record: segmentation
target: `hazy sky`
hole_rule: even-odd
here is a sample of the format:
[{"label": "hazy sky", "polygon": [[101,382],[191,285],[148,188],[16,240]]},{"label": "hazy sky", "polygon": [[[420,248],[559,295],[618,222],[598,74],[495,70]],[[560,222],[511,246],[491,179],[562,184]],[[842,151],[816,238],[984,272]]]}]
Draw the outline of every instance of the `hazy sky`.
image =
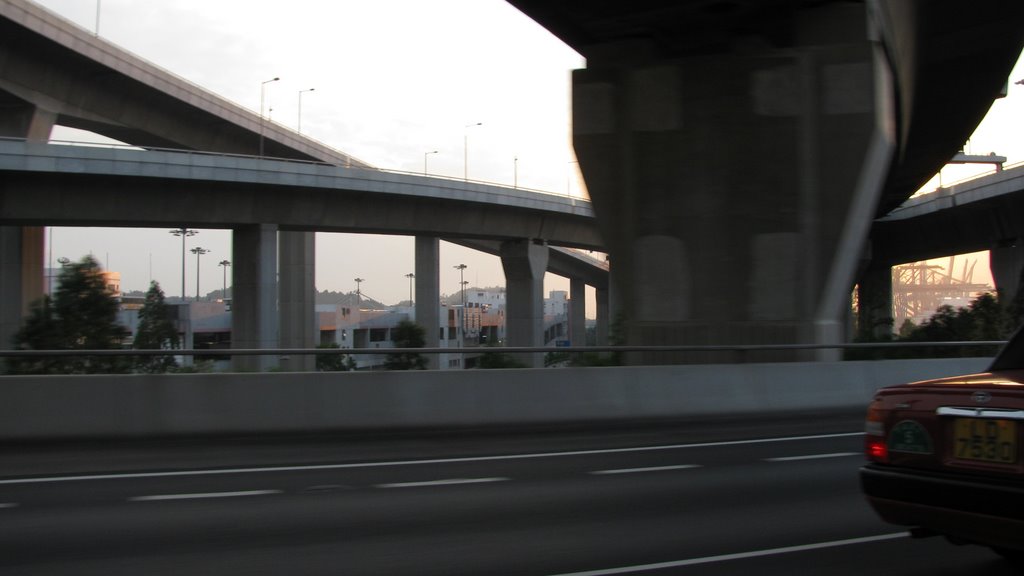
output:
[{"label": "hazy sky", "polygon": [[[99,7],[99,35],[178,75],[254,111],[259,111],[261,82],[279,76],[281,80],[266,85],[265,112],[277,123],[296,129],[300,90],[315,89],[301,94],[301,132],[381,168],[423,172],[425,152],[438,150],[427,157],[429,173],[462,177],[467,147],[469,178],[511,185],[518,157],[518,185],[562,194],[583,195],[570,145],[570,71],[586,65],[579,55],[503,0],[164,0],[39,0],[42,5],[93,32]],[[164,230],[113,230],[57,228],[54,232],[52,256],[76,259],[89,252],[121,275],[124,290],[145,289],[151,278],[159,281],[169,296],[181,292],[181,241]],[[389,304],[408,298],[409,284],[404,275],[414,270],[413,238],[318,234],[316,286],[321,290],[352,291],[359,276],[365,294]],[[998,101],[967,147],[974,154],[997,152],[1013,162],[1024,161],[1024,144],[1018,134],[1024,123],[1024,87],[1011,84],[1024,77],[1020,62],[1010,78],[1009,97]],[[499,259],[442,243],[441,293],[455,293],[460,286],[456,264],[467,263],[466,280],[480,287],[505,283]],[[213,250],[201,258],[200,293],[221,288],[223,271],[216,263],[231,257],[229,231],[203,230],[187,242]],[[943,172],[944,184],[987,169],[982,167],[947,167]],[[195,257],[189,253],[186,268],[186,293],[195,295]],[[548,274],[546,289],[568,289],[568,282]],[[977,266],[974,281],[988,281],[986,260]],[[76,139],[74,132],[60,131],[54,137]]]}]

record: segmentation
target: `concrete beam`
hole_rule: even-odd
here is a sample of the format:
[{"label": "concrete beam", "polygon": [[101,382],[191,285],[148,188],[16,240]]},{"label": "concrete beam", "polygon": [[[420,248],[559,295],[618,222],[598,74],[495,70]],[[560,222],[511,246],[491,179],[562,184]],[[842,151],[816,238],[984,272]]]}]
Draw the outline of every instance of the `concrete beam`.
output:
[{"label": "concrete beam", "polygon": [[[543,346],[544,329],[543,282],[548,260],[548,247],[541,242],[529,240],[503,242],[501,253],[501,259],[506,278],[507,295],[506,312],[506,324],[507,342],[509,346]],[[529,360],[529,365],[533,367],[543,367],[543,354],[531,354],[526,356]]]},{"label": "concrete beam", "polygon": [[[425,329],[425,346],[429,348],[435,348],[440,346],[439,328],[440,324],[440,268],[439,239],[435,237],[427,237],[417,236],[415,240],[415,322]],[[437,355],[428,355],[428,368],[434,370],[439,369]]]},{"label": "concrete beam", "polygon": [[[233,233],[232,250],[233,297],[232,302],[232,347],[242,349],[278,348],[279,329],[277,267],[278,261],[277,226],[264,224],[234,229]],[[264,371],[276,365],[276,359],[271,356],[239,356],[234,358],[235,369],[245,371]]]},{"label": "concrete beam", "polygon": [[[588,69],[574,72],[574,143],[610,257],[617,305],[621,306],[627,345],[696,344],[827,343],[842,341],[846,305],[864,243],[894,150],[893,99],[885,54],[869,33],[864,5],[832,5],[802,10],[790,16],[795,43],[782,49],[765,44],[749,50],[662,60],[643,50],[588,60]],[[630,358],[639,363],[674,362],[674,358],[654,353]],[[790,354],[772,354],[763,360],[796,359]]]},{"label": "concrete beam", "polygon": [[892,267],[882,264],[867,268],[861,275],[858,284],[858,336],[878,339],[888,337],[901,328],[894,325]]},{"label": "concrete beam", "polygon": [[[0,349],[7,349],[13,346],[12,339],[20,328],[32,302],[44,296],[44,227],[0,226]],[[47,142],[57,115],[25,103],[11,106],[0,106],[0,135],[24,138],[33,143]]]},{"label": "concrete beam", "polygon": [[[280,348],[314,348],[319,342],[319,331],[315,309],[316,290],[315,285],[315,234],[308,232],[279,232],[279,252]],[[315,371],[315,357],[307,355],[296,355],[288,358],[288,365],[281,368],[290,371]]]},{"label": "concrete beam", "polygon": [[570,346],[583,346],[587,345],[586,338],[586,284],[581,280],[574,278],[570,278],[570,299],[569,324]]},{"label": "concrete beam", "polygon": [[1019,240],[1016,244],[1009,246],[1001,246],[993,248],[989,251],[990,261],[990,270],[1001,301],[1007,303],[1021,300],[1024,296],[1021,291],[1022,283],[1024,283],[1024,241]]}]

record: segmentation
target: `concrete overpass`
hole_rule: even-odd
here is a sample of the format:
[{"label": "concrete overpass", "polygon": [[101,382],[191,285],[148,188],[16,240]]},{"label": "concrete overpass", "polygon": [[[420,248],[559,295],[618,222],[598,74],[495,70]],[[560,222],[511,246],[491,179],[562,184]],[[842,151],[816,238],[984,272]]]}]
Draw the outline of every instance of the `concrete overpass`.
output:
[{"label": "concrete overpass", "polygon": [[[616,307],[624,314],[629,342],[652,344],[795,342],[833,343],[842,340],[844,305],[861,261],[861,249],[873,218],[899,203],[956,149],[999,92],[1022,44],[1024,6],[989,0],[965,14],[960,3],[915,1],[858,3],[782,0],[713,6],[703,2],[654,1],[645,3],[512,1],[572,45],[588,58],[588,69],[576,72],[574,106],[576,148],[599,217],[599,229],[615,264]],[[23,0],[0,2],[0,89],[3,105],[0,133],[40,141],[55,123],[85,128],[138,145],[253,153],[263,130],[267,155],[359,167],[364,163],[277,126],[129,54]],[[282,318],[305,317],[312,287],[312,240],[309,234],[262,224],[238,230],[235,274],[247,295],[235,304],[257,322],[236,328],[248,347],[268,346],[277,323],[265,313],[276,294],[274,239],[281,236]],[[535,291],[548,259],[541,237],[502,243],[503,260],[522,286]],[[41,262],[42,234],[31,228],[3,228],[5,262]],[[430,279],[438,237],[418,237],[417,277]],[[4,293],[24,302],[40,290],[31,273],[4,284]],[[312,329],[282,324],[280,345],[302,347]],[[423,292],[417,301],[435,301],[438,294]],[[528,328],[521,343],[534,344]],[[959,81],[946,83],[952,70]]]},{"label": "concrete overpass", "polygon": [[[133,55],[25,0],[0,1],[0,135],[45,143],[54,124],[84,129],[150,150],[143,152],[122,151],[110,159],[93,150],[86,173],[57,169],[60,161],[34,174],[26,163],[13,167],[3,195],[7,210],[0,232],[5,274],[0,282],[0,338],[8,342],[30,302],[42,294],[42,229],[35,226],[75,221],[106,225],[204,225],[233,227],[234,342],[239,348],[307,347],[313,345],[313,237],[310,230],[395,231],[417,234],[417,302],[439,301],[438,234],[498,241],[510,290],[524,294],[509,301],[509,343],[540,345],[543,275],[548,266],[548,236],[557,244],[588,227],[592,229],[568,244],[597,247],[596,235],[582,212],[534,211],[532,223],[520,219],[531,210],[515,192],[498,193],[476,184],[379,174],[368,164],[273,123]],[[298,168],[250,158],[206,162],[215,156],[182,158],[151,150],[157,147],[249,155],[264,151],[265,157],[326,163],[334,167]],[[195,179],[205,174],[217,194],[203,194],[182,182],[183,170]],[[358,170],[359,176],[336,177],[330,187],[309,185],[325,171]],[[302,190],[302,199],[291,198],[286,207],[272,201],[270,190]],[[418,319],[425,327],[438,324],[437,311],[424,306]],[[129,191],[142,181],[148,204],[163,210],[148,210]],[[86,194],[103,204],[106,216],[88,212]],[[214,198],[225,206],[235,201],[233,217],[227,208],[210,211],[205,208]],[[30,189],[50,198],[45,204],[28,196]],[[437,345],[435,331],[427,330],[428,346]],[[453,196],[438,192],[447,184],[458,190]],[[191,209],[188,200],[202,201],[203,211]],[[459,217],[444,217],[444,212],[458,209]],[[95,167],[117,166],[113,173]]]},{"label": "concrete overpass", "polygon": [[1010,302],[1020,297],[1021,275],[1024,267],[1024,166],[1016,166],[985,176],[976,178],[912,198],[874,223],[870,238],[871,254],[870,263],[861,274],[860,303],[860,326],[876,326],[879,332],[887,330],[892,314],[892,283],[890,266],[968,252],[990,250],[990,270],[998,290]]},{"label": "concrete overpass", "polygon": [[572,0],[509,0],[587,58],[587,68],[573,75],[574,144],[612,264],[613,306],[625,319],[627,341],[636,344],[703,344],[843,341],[849,292],[856,281],[872,221],[897,207],[956,152],[1006,85],[1007,76],[1024,43],[1024,2],[986,0],[968,5],[950,0],[842,1],[781,0],[725,2],[658,0],[639,2]]}]

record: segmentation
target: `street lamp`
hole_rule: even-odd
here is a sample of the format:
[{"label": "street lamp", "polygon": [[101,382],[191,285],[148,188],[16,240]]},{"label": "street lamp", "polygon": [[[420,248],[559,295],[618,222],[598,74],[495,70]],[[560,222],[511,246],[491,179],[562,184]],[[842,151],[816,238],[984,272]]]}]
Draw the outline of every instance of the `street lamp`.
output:
[{"label": "street lamp", "polygon": [[231,261],[224,259],[217,264],[223,268],[222,296],[222,300],[226,302],[227,298],[226,289],[226,276],[227,268],[231,265]]},{"label": "street lamp", "polygon": [[409,292],[409,296],[410,306],[412,306],[414,301],[413,300],[413,280],[415,277],[415,273],[409,273],[404,276],[409,279],[409,286],[410,284]]},{"label": "street lamp", "polygon": [[475,126],[481,126],[483,122],[476,122],[478,123],[466,125],[464,131],[464,180],[468,181],[468,129]]},{"label": "street lamp", "polygon": [[196,287],[196,301],[198,302],[200,298],[200,269],[199,265],[201,256],[210,252],[211,251],[198,246],[190,250],[191,253],[196,254],[197,264]]},{"label": "street lamp", "polygon": [[279,76],[261,83],[260,119],[259,148],[259,155],[261,158],[264,154],[264,112],[265,90],[266,84],[273,82],[280,81]]},{"label": "street lamp", "polygon": [[518,189],[518,158],[516,155],[514,158],[514,188]]},{"label": "street lamp", "polygon": [[182,255],[181,296],[182,302],[186,302],[185,285],[185,276],[186,238],[198,234],[197,230],[188,229],[186,226],[168,231],[173,235],[182,237]]},{"label": "street lamp", "polygon": [[424,175],[427,175],[427,159],[428,155],[433,154],[437,154],[438,152],[439,151],[436,150],[432,151],[424,152]]},{"label": "street lamp", "polygon": [[361,304],[361,283],[366,280],[358,277],[354,279],[357,285],[356,296],[357,294],[357,310]]},{"label": "street lamp", "polygon": [[297,132],[301,135],[301,122],[302,100],[302,94],[305,92],[310,92],[315,91],[315,88],[309,88],[311,89],[300,90],[298,93],[298,115]]},{"label": "street lamp", "polygon": [[567,196],[570,197],[572,196],[571,189],[571,181],[573,174],[573,170],[572,166],[580,164],[578,160],[574,160],[572,161],[568,161],[567,166],[568,166],[567,175]]},{"label": "street lamp", "polygon": [[460,271],[460,284],[462,287],[462,294],[461,298],[463,306],[465,306],[465,291],[464,270],[469,267],[464,264],[460,264],[452,267]]}]

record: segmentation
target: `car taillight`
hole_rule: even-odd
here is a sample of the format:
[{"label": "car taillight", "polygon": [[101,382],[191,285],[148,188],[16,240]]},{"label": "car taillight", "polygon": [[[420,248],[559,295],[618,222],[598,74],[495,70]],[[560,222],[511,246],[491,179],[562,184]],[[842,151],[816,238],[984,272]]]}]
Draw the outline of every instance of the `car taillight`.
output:
[{"label": "car taillight", "polygon": [[888,462],[888,449],[885,436],[885,413],[880,406],[881,401],[876,398],[869,407],[865,424],[865,455],[870,461],[882,463]]},{"label": "car taillight", "polygon": [[888,462],[888,449],[884,439],[868,437],[866,440],[865,447],[866,455],[869,460],[876,462],[884,463]]}]

